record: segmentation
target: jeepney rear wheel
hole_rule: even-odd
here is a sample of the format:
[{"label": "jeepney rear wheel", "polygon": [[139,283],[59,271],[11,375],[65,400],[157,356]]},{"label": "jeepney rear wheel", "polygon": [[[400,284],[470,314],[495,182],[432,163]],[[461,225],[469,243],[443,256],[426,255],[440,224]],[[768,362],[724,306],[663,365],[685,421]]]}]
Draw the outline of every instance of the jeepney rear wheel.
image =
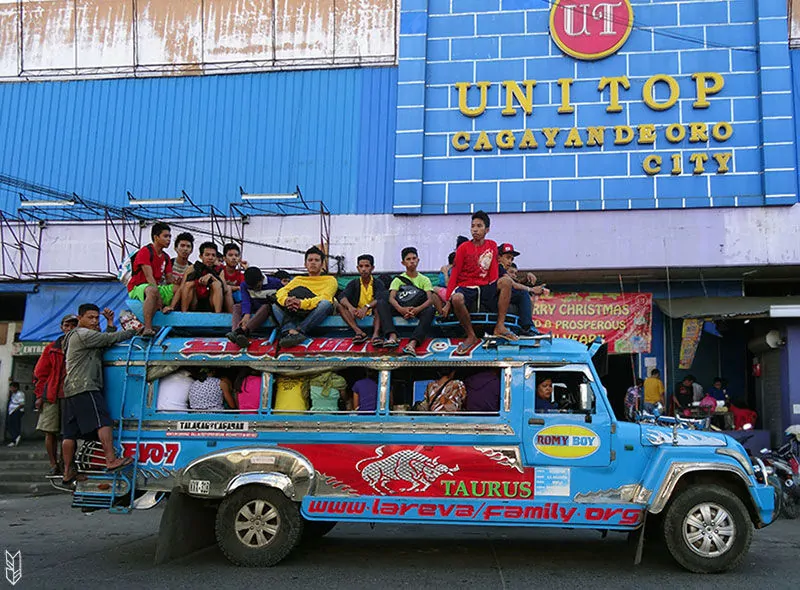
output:
[{"label": "jeepney rear wheel", "polygon": [[710,484],[687,487],[670,503],[664,518],[665,541],[672,556],[683,568],[696,573],[718,573],[732,569],[740,565],[746,555],[752,540],[753,528],[748,511],[737,495],[722,486]]},{"label": "jeepney rear wheel", "polygon": [[255,485],[250,485],[237,490],[221,502],[217,511],[215,531],[218,545],[227,558],[236,565],[251,567],[267,567],[275,565],[284,559],[299,543],[304,528],[298,505],[289,499],[278,489]]}]

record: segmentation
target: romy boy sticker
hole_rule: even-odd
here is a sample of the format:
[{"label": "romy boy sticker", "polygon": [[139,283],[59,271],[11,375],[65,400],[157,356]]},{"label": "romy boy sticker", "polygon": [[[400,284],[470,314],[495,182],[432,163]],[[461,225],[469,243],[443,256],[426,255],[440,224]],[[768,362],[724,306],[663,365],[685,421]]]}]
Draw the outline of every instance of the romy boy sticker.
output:
[{"label": "romy boy sticker", "polygon": [[534,447],[542,454],[551,458],[568,459],[578,459],[588,457],[595,453],[600,447],[600,437],[591,429],[576,425],[557,425],[542,429],[534,435]]}]

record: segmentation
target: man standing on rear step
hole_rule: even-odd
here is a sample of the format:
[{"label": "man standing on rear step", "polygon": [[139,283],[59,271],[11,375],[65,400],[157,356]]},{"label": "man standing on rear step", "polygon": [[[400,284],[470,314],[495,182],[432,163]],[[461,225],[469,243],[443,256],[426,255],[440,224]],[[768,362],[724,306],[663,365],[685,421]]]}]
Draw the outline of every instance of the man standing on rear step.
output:
[{"label": "man standing on rear step", "polygon": [[480,342],[475,333],[471,321],[470,312],[485,311],[498,314],[493,336],[515,341],[518,337],[505,326],[505,319],[510,302],[513,287],[511,278],[507,276],[499,278],[497,245],[494,241],[485,239],[490,226],[490,218],[484,211],[477,211],[472,215],[471,228],[472,240],[461,244],[457,250],[447,289],[446,296],[466,334],[466,338],[456,349],[453,356],[467,356],[472,348]]},{"label": "man standing on rear step", "polygon": [[78,317],[72,314],[63,317],[60,327],[63,334],[54,341],[46,346],[35,367],[33,375],[36,410],[40,412],[36,429],[45,434],[45,445],[50,463],[50,470],[48,475],[59,475],[63,473],[58,463],[58,437],[61,431],[61,411],[60,406],[64,397],[65,359],[63,344],[66,335],[78,325]]},{"label": "man standing on rear step", "polygon": [[66,376],[64,386],[64,412],[62,422],[64,473],[62,484],[66,487],[71,486],[77,481],[84,480],[85,476],[79,475],[73,462],[77,438],[84,438],[96,431],[104,452],[108,471],[114,471],[132,463],[132,458],[117,458],[113,444],[112,424],[103,392],[103,374],[102,359],[104,349],[130,338],[138,332],[133,330],[105,333],[99,331],[100,310],[95,304],[85,303],[80,306],[78,312],[78,327],[68,333],[63,340],[66,350]]}]

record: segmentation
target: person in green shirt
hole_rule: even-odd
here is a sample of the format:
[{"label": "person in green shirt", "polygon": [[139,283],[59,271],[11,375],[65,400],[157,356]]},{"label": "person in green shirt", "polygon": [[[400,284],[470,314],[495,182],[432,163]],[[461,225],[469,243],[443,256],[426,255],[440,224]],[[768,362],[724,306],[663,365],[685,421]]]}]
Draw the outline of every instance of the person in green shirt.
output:
[{"label": "person in green shirt", "polygon": [[[409,342],[403,349],[404,354],[416,356],[416,347],[422,343],[430,331],[435,312],[435,297],[432,284],[429,278],[417,272],[417,268],[419,261],[418,253],[415,247],[406,247],[401,251],[402,263],[406,271],[393,279],[390,285],[389,302],[396,314],[406,319],[418,319],[418,323]],[[381,322],[384,327],[384,332],[389,340],[396,340],[397,336],[392,323],[385,324],[382,318]]]}]

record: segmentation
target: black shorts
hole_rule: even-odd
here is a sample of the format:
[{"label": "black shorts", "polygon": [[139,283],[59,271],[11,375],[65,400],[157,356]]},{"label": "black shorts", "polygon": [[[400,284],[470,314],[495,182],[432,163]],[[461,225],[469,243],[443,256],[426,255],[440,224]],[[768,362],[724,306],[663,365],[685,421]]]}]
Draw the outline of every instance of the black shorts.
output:
[{"label": "black shorts", "polygon": [[62,413],[62,434],[65,439],[73,440],[86,437],[104,426],[112,426],[113,422],[110,417],[104,397],[100,391],[89,391],[65,398]]},{"label": "black shorts", "polygon": [[464,296],[465,304],[470,313],[486,312],[484,313],[497,313],[497,284],[494,282],[487,285],[476,287],[457,287],[453,293],[460,293]]}]

